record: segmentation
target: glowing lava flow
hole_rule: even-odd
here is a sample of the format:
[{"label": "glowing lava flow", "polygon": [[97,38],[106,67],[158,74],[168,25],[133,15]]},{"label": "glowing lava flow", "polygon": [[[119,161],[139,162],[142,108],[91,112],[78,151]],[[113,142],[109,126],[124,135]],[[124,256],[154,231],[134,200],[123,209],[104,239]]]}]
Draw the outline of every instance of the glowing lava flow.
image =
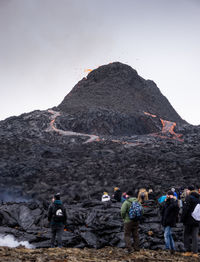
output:
[{"label": "glowing lava flow", "polygon": [[[96,141],[97,142],[101,141],[105,141],[105,139],[104,138],[100,139],[99,136],[87,134],[74,132],[70,131],[66,131],[59,129],[55,127],[55,123],[56,117],[60,116],[60,112],[57,112],[53,110],[48,110],[48,112],[52,114],[51,119],[50,126],[46,131],[48,132],[53,130],[61,135],[72,136],[86,136],[91,137],[85,142],[83,143],[88,143]],[[126,145],[128,144],[134,146],[139,145],[139,143],[132,143],[124,141],[116,140],[111,140],[112,142],[121,144]]]},{"label": "glowing lava flow", "polygon": [[[165,120],[164,120],[160,118],[160,120],[162,124],[162,129],[161,134],[162,132],[163,136],[158,134],[153,134],[151,135],[157,136],[162,138],[173,139],[177,140],[181,142],[185,141],[182,138],[181,140],[182,134],[178,134],[174,132],[174,128],[176,127],[176,123],[174,122],[169,121]],[[153,115],[149,113],[145,112],[143,113],[146,115],[148,115],[152,117],[158,117],[155,115]],[[169,137],[166,135],[170,134],[174,137]]]},{"label": "glowing lava flow", "polygon": [[155,118],[156,117],[158,116],[151,114],[147,112],[144,112],[144,114]]},{"label": "glowing lava flow", "polygon": [[[96,141],[104,141],[104,139],[100,139],[99,136],[81,133],[79,133],[71,131],[66,131],[56,128],[55,123],[56,118],[59,116],[60,116],[60,112],[57,112],[53,110],[48,110],[48,112],[52,115],[51,118],[50,127],[45,131],[54,131],[60,134],[60,135],[71,136],[82,136],[91,137],[86,141],[83,143],[88,143]],[[180,138],[182,135],[183,134],[178,134],[174,132],[174,129],[177,123],[161,119],[160,120],[163,126],[161,133],[164,135],[157,134],[159,133],[153,134],[150,135],[157,136],[163,138],[170,139],[174,139],[183,142],[184,140]],[[136,146],[141,144],[137,142],[134,142],[136,143],[123,141],[118,140],[111,140],[112,142],[127,145]],[[144,114],[155,118],[158,116],[145,112],[144,113]],[[172,136],[173,137],[169,137],[168,134],[171,134]]]},{"label": "glowing lava flow", "polygon": [[93,69],[85,69],[84,72],[87,73],[93,71]]},{"label": "glowing lava flow", "polygon": [[60,113],[52,110],[48,110],[48,112],[52,114],[50,125],[50,129],[46,130],[49,131],[51,131],[52,130],[62,135],[71,136],[84,136],[91,137],[86,141],[83,143],[87,143],[95,141],[99,141],[99,137],[95,135],[93,135],[81,133],[74,132],[70,131],[66,131],[59,129],[56,128],[54,124],[55,124],[55,121],[56,117],[60,116]]}]

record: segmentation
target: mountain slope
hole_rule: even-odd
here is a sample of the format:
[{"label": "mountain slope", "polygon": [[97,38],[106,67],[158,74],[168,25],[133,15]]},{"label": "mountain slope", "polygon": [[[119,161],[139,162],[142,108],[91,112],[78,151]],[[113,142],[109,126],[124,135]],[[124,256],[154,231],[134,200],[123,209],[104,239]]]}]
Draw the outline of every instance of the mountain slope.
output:
[{"label": "mountain slope", "polygon": [[[69,115],[67,117],[61,118],[60,125],[65,129],[70,129],[77,132],[83,132],[107,135],[122,135],[145,134],[159,131],[162,126],[160,120],[160,118],[181,124],[185,123],[173,108],[167,99],[161,93],[159,89],[153,81],[145,80],[137,74],[137,72],[129,66],[118,62],[102,66],[88,74],[87,78],[80,81],[64,99],[60,105],[58,105],[57,110],[61,110]],[[157,116],[157,119],[153,119],[145,116],[144,111]]]}]

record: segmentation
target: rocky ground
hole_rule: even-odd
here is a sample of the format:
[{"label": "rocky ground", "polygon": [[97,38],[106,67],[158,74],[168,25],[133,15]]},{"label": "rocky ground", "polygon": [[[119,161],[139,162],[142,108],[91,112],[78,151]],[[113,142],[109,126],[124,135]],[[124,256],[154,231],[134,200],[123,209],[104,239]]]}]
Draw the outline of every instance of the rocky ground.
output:
[{"label": "rocky ground", "polygon": [[14,248],[0,247],[0,261],[5,262],[109,262],[118,262],[116,261],[125,262],[154,262],[152,261],[161,262],[195,262],[199,261],[199,258],[191,257],[186,257],[181,253],[177,253],[173,255],[165,251],[157,251],[143,250],[129,254],[126,253],[125,249],[106,247],[102,249],[88,249],[66,248],[58,249],[60,248],[46,249],[26,249],[22,247]]},{"label": "rocky ground", "polygon": [[[63,247],[86,248],[93,248],[97,249],[109,246],[121,248],[125,248],[124,237],[123,222],[120,215],[120,211],[121,203],[114,202],[106,203],[99,201],[84,201],[86,202],[69,205],[65,205],[67,214],[67,221],[65,230],[63,233]],[[6,243],[10,242],[11,235],[17,242],[28,241],[30,245],[35,248],[46,248],[50,247],[51,232],[47,218],[47,212],[48,204],[46,203],[26,202],[28,203],[7,203],[0,206],[0,240],[3,238]],[[152,201],[146,201],[144,208],[144,216],[140,222],[139,231],[140,247],[145,249],[158,250],[165,250],[163,231],[158,204]],[[179,222],[173,230],[173,235],[177,252],[184,251],[183,240],[183,224]],[[200,237],[199,239],[199,248],[200,246]]]}]

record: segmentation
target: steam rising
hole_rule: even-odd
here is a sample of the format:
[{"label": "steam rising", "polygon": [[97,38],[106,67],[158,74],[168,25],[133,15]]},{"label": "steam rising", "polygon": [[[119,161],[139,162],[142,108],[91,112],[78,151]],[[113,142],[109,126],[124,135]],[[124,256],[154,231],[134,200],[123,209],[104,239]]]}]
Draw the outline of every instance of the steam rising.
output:
[{"label": "steam rising", "polygon": [[14,188],[11,192],[11,190],[1,189],[0,187],[0,201],[2,201],[4,203],[9,202],[13,202],[17,203],[22,202],[26,202],[30,201],[30,198],[22,196],[22,193],[18,191],[15,191]]},{"label": "steam rising", "polygon": [[5,246],[14,248],[19,246],[22,245],[20,246],[25,246],[27,248],[34,248],[34,246],[28,243],[30,242],[26,241],[20,241],[20,242],[14,239],[15,238],[11,235],[5,235],[7,236],[0,235],[0,246]]}]

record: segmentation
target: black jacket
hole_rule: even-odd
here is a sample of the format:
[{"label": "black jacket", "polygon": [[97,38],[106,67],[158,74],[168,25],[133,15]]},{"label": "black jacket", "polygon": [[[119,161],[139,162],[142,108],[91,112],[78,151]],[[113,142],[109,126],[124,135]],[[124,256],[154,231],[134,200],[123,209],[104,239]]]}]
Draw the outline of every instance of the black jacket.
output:
[{"label": "black jacket", "polygon": [[121,202],[121,196],[122,194],[120,189],[118,189],[118,190],[114,192],[114,196],[113,197],[117,202]]},{"label": "black jacket", "polygon": [[161,210],[162,221],[161,222],[164,227],[169,226],[173,227],[174,226],[175,226],[178,219],[179,208],[178,205],[178,201],[172,198],[172,199],[169,198],[164,202],[162,207]]},{"label": "black jacket", "polygon": [[181,223],[182,221],[184,225],[199,226],[199,222],[194,219],[191,215],[195,208],[198,203],[200,203],[199,196],[200,195],[196,192],[191,192],[189,196],[187,197],[185,202],[183,206],[183,210],[181,218]]},{"label": "black jacket", "polygon": [[[65,225],[66,223],[67,216],[66,215],[66,211],[61,201],[60,200],[56,200],[49,206],[48,213],[48,220],[51,224],[52,225]],[[56,207],[62,209],[63,213],[64,217],[63,215],[62,221],[58,222],[54,221],[54,215],[53,217],[54,213],[53,215],[54,211],[54,207]]]}]

